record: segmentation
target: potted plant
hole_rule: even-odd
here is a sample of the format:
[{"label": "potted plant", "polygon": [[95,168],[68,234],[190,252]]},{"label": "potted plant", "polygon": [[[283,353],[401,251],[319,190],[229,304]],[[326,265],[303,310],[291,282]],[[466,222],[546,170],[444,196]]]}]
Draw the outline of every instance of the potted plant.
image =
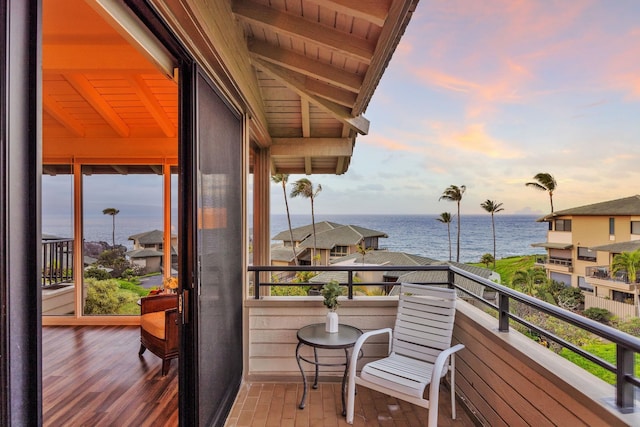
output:
[{"label": "potted plant", "polygon": [[342,295],[342,289],[337,280],[332,280],[323,286],[321,293],[323,297],[323,303],[329,310],[326,317],[326,326],[325,330],[330,333],[334,333],[338,332],[338,327],[339,319],[336,310],[339,304],[338,297]]}]

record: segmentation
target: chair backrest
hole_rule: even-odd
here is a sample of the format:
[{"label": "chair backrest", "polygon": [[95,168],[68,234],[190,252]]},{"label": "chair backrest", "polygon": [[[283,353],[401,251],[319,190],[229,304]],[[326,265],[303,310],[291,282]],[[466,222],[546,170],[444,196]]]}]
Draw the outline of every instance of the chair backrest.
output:
[{"label": "chair backrest", "polygon": [[433,363],[441,351],[450,347],[451,343],[455,314],[456,293],[454,289],[439,287],[403,283],[400,290],[398,310],[393,336],[392,351],[397,354]]}]

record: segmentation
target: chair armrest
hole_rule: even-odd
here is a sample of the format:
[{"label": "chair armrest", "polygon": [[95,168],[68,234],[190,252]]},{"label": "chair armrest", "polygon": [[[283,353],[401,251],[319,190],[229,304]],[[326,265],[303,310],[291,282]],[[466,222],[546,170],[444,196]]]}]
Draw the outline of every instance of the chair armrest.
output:
[{"label": "chair armrest", "polygon": [[168,309],[177,308],[178,298],[177,294],[172,295],[158,295],[141,298],[141,314],[144,314],[152,312],[163,311]]},{"label": "chair armrest", "polygon": [[370,331],[364,333],[359,337],[354,346],[352,351],[351,358],[349,366],[349,381],[354,381],[357,366],[357,362],[359,353],[364,343],[370,338],[377,335],[388,334],[389,338],[389,352],[390,352],[392,340],[392,336],[393,332],[391,328],[385,328],[381,329]]},{"label": "chair armrest", "polygon": [[446,349],[441,352],[437,357],[433,367],[432,375],[431,384],[436,384],[436,382],[440,380],[440,376],[441,376],[446,362],[449,357],[455,357],[455,353],[461,350],[465,347],[463,344],[456,344],[456,345]]},{"label": "chair armrest", "polygon": [[176,350],[178,347],[178,312],[177,308],[173,308],[165,311],[165,338],[167,342],[167,347],[171,349],[175,348]]}]

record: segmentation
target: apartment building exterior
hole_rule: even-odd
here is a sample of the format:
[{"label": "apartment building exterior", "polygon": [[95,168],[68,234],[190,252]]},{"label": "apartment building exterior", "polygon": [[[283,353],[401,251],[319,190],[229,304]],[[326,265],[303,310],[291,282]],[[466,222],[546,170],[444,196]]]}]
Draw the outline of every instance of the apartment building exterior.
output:
[{"label": "apartment building exterior", "polygon": [[558,211],[538,219],[549,224],[546,242],[532,244],[532,246],[546,248],[547,255],[538,259],[537,264],[545,268],[549,278],[564,283],[568,286],[579,287],[588,295],[624,302],[637,304],[637,283],[629,283],[628,275],[624,272],[612,273],[611,264],[615,255],[625,252],[632,252],[640,247],[640,194],[627,197]]}]

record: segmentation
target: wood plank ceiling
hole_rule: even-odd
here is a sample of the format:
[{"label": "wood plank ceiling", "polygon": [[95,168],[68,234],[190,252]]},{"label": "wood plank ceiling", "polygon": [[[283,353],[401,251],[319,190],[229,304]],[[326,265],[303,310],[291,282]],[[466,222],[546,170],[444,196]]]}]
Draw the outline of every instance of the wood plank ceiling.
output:
[{"label": "wood plank ceiling", "polygon": [[[369,123],[363,114],[416,5],[416,0],[152,0],[174,28],[189,40],[202,37],[201,45],[213,45],[201,60],[210,62],[212,56],[221,57],[231,81],[245,75],[240,64],[249,64],[252,83],[238,91],[242,98],[251,98],[252,84],[257,88],[257,102],[247,101],[252,140],[256,146],[270,149],[272,173],[344,173],[348,168],[356,136],[368,133]],[[177,83],[157,69],[89,6],[94,0],[44,0],[43,29],[43,131],[45,155],[65,157],[62,140],[77,148],[74,156],[127,153],[143,157],[145,150],[158,151],[158,146],[167,146],[160,153],[168,157],[176,153],[178,121]],[[218,26],[226,41],[220,43],[213,34]]]},{"label": "wood plank ceiling", "polygon": [[272,173],[322,173],[341,174],[347,170],[357,134],[368,134],[369,121],[362,115],[415,7],[417,0],[235,0],[232,5],[233,12],[241,24],[264,103],[264,110],[271,139]]}]

